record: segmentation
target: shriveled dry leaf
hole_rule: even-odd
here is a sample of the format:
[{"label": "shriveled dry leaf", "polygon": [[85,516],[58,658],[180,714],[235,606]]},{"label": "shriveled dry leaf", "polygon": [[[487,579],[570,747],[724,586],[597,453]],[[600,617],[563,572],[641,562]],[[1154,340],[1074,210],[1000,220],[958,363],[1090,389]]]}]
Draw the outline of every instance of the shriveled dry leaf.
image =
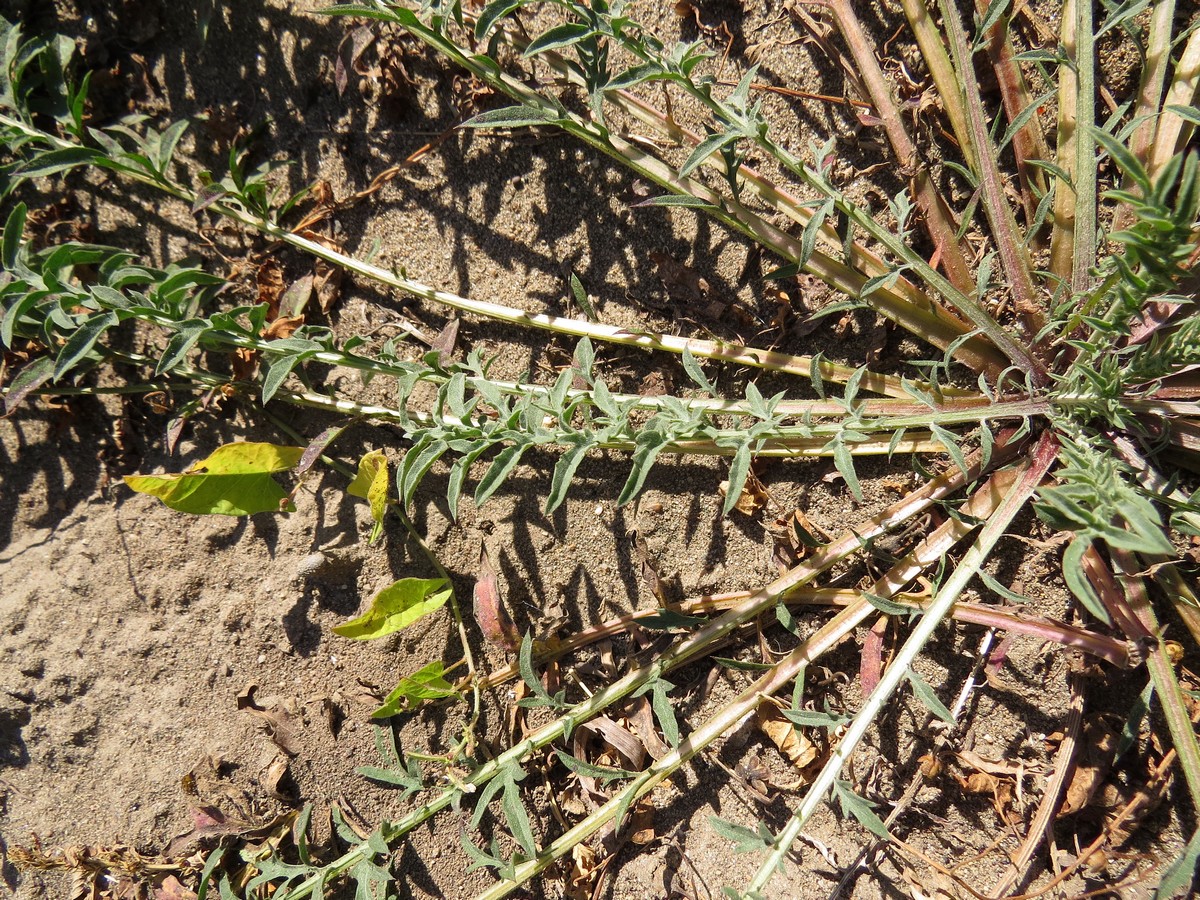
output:
[{"label": "shriveled dry leaf", "polygon": [[456,348],[458,335],[460,327],[460,319],[456,317],[450,319],[430,345],[431,350],[441,353],[444,362],[452,357]]},{"label": "shriveled dry leaf", "polygon": [[649,255],[657,268],[658,277],[670,295],[679,299],[697,301],[706,297],[710,289],[708,282],[691,268],[678,262],[669,255],[656,251],[651,251]]},{"label": "shriveled dry leaf", "polygon": [[258,688],[258,684],[250,683],[237,697],[237,709],[249,712],[263,722],[273,742],[289,756],[296,756],[299,751],[296,736],[295,716],[281,705],[275,705],[268,709],[258,704],[254,695]]},{"label": "shriveled dry leaf", "polygon": [[810,765],[818,758],[819,752],[816,746],[797,730],[793,724],[785,718],[773,704],[761,703],[755,712],[758,726],[792,765],[799,769],[804,769]]},{"label": "shriveled dry leaf", "polygon": [[[747,516],[756,517],[766,506],[770,498],[764,487],[754,473],[750,470],[733,508]],[[729,481],[722,481],[719,487],[719,492],[722,498],[727,495],[729,488]]]},{"label": "shriveled dry leaf", "polygon": [[154,895],[154,900],[196,900],[197,894],[185,886],[173,875],[167,875],[155,890]]},{"label": "shriveled dry leaf", "polygon": [[320,309],[324,314],[328,314],[341,295],[341,289],[345,274],[344,269],[321,260],[317,260],[314,266],[314,279],[313,284]]},{"label": "shriveled dry leaf", "polygon": [[1074,772],[1065,792],[1065,798],[1058,817],[1074,814],[1090,805],[1108,774],[1120,736],[1109,727],[1102,718],[1096,717],[1088,720],[1085,725]]},{"label": "shriveled dry leaf", "polygon": [[484,635],[491,643],[512,653],[518,652],[521,641],[520,635],[501,598],[497,572],[490,559],[485,543],[481,547],[477,578],[473,593],[473,606],[475,619]]}]

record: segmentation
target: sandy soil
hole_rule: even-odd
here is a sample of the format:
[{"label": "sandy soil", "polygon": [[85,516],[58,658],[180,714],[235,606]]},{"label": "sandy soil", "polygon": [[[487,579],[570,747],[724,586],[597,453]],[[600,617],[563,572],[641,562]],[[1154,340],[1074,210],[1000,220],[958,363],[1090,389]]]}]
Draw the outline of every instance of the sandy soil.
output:
[{"label": "sandy soil", "polygon": [[[400,531],[368,547],[369,514],[332,471],[304,483],[293,515],[206,519],[175,513],[119,483],[122,473],[179,470],[231,439],[285,440],[276,424],[236,405],[195,418],[174,455],[165,450],[166,416],[137,399],[38,400],[0,423],[0,831],[7,852],[2,881],[21,900],[74,896],[70,874],[14,866],[15,847],[185,857],[215,845],[186,837],[215,808],[236,825],[225,843],[312,803],[315,841],[329,840],[331,806],[370,828],[413,804],[354,772],[378,761],[369,713],[400,675],[458,652],[445,614],[382,642],[352,643],[331,632],[397,577],[433,573]],[[689,213],[630,209],[638,183],[561,135],[455,134],[365,203],[337,218],[335,235],[348,251],[400,266],[431,285],[536,311],[570,312],[566,279],[578,272],[605,322],[763,343],[855,362],[873,339],[874,322],[856,319],[844,334],[762,332],[776,310],[752,247]],[[286,175],[296,187],[323,178],[341,198],[490,101],[411,42],[380,28],[340,94],[335,71],[340,42],[359,23],[323,20],[284,0],[216,5],[206,42],[197,33],[200,4],[61,2],[16,4],[32,28],[56,28],[84,40],[88,64],[114,71],[99,93],[102,114],[129,111],[201,121],[183,149],[202,163],[224,154],[233,130],[265,123],[270,155],[296,161]],[[669,585],[669,599],[759,587],[776,575],[769,525],[795,508],[831,532],[887,504],[908,463],[865,465],[866,503],[856,503],[823,462],[766,465],[759,471],[773,502],[759,517],[720,517],[723,462],[664,459],[637,506],[614,505],[627,465],[620,457],[588,459],[566,506],[549,518],[541,512],[553,456],[530,456],[506,487],[480,510],[464,500],[459,522],[448,520],[442,469],[419,492],[414,522],[469,599],[482,546],[488,549],[520,628],[562,634],[653,603],[634,538]],[[992,791],[970,792],[959,780],[972,774],[952,759],[929,779],[919,771],[936,733],[919,704],[897,703],[855,758],[850,779],[886,813],[914,782],[918,789],[895,833],[981,891],[997,881],[1039,801],[1067,710],[1070,660],[1029,640],[1016,641],[1001,676],[973,691],[953,746],[1019,772],[1002,821]],[[709,817],[781,827],[795,802],[796,774],[753,722],[737,731],[654,794],[639,841],[623,843],[597,887],[601,897],[713,897],[748,880],[760,862],[711,830]],[[197,241],[188,210],[135,192],[141,205],[115,203],[123,190],[107,180],[74,175],[63,184],[41,185],[43,203],[61,205],[60,227],[161,260],[191,256],[234,278],[244,300],[269,248],[219,228]],[[735,36],[727,73],[741,73],[748,51],[762,55],[764,78],[829,94],[843,89],[778,3],[704,6],[700,20]],[[445,813],[398,848],[392,859],[400,897],[470,897],[494,880],[485,870],[466,874],[466,814]],[[853,821],[827,810],[814,819],[771,897],[829,897],[871,835]],[[341,335],[370,334],[377,346],[401,318],[437,335],[447,313],[347,280],[329,319]],[[498,355],[497,373],[548,379],[570,358],[571,344],[466,318],[457,351],[483,344]],[[840,897],[962,897],[964,888],[915,856],[887,847]],[[1178,849],[1179,822],[1170,802],[1133,835],[1126,857],[1062,884],[1051,895],[1080,895]],[[772,96],[769,111],[797,133],[838,133],[848,160],[880,160],[881,148],[838,107],[797,107]],[[1067,600],[1044,553],[1010,540],[996,575],[1026,592],[1039,613],[1062,616]],[[696,723],[748,677],[703,661],[672,675],[679,719]],[[946,629],[921,668],[943,697],[956,695],[977,661],[981,629]],[[628,390],[662,390],[685,384],[681,370],[631,350],[604,349],[603,370]],[[557,833],[569,778],[545,756],[530,764],[527,798],[539,837]],[[460,709],[437,707],[393,722],[402,748],[444,753],[460,727]],[[858,642],[829,657],[818,690],[837,709],[858,706]],[[358,427],[335,449],[344,460],[381,447],[395,463],[404,450],[398,430]],[[569,668],[593,690],[633,649],[621,643],[569,660]],[[1087,713],[1124,716],[1145,679],[1135,673],[1125,689],[1098,678]],[[507,743],[512,696],[501,688],[489,695],[481,730],[494,749]],[[1096,833],[1099,811],[1060,821],[1055,838],[1064,855]],[[389,386],[332,370],[325,377],[366,400],[388,400]],[[658,253],[705,279],[698,295],[663,280]],[[1121,791],[1144,779],[1145,757],[1132,751],[1108,778]],[[321,415],[282,408],[272,411],[308,438],[329,423]],[[471,633],[485,669],[508,664],[508,655]],[[663,12],[663,34],[696,37],[696,23]],[[867,24],[884,41],[899,21],[889,4]],[[289,281],[312,270],[299,256],[275,254]],[[562,871],[530,890],[530,896],[564,896]],[[793,640],[776,627],[761,638],[777,651]],[[886,346],[884,366],[920,349]],[[1049,878],[1043,850],[1034,887]],[[722,376],[738,391],[746,372]],[[894,194],[885,169],[874,183]],[[738,653],[758,659],[754,639]],[[801,617],[810,631],[824,614]]]}]

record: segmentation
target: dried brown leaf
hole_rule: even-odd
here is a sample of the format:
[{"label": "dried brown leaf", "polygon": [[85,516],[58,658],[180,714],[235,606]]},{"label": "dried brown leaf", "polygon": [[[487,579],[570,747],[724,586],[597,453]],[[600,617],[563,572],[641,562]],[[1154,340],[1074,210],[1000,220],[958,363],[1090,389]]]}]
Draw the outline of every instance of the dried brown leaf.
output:
[{"label": "dried brown leaf", "polygon": [[656,251],[651,251],[649,255],[657,270],[658,277],[670,295],[676,298],[691,301],[698,301],[706,297],[711,289],[709,283],[691,268],[677,261],[669,255]]},{"label": "dried brown leaf", "polygon": [[237,708],[250,713],[259,719],[266,727],[272,741],[289,756],[296,756],[299,752],[297,743],[295,718],[291,711],[278,704],[268,708],[261,706],[256,700],[254,695],[258,688],[257,683],[250,683],[236,698]]},{"label": "dried brown leaf", "polygon": [[789,762],[799,769],[804,769],[817,760],[819,753],[817,747],[788,720],[780,712],[773,704],[763,703],[756,709],[756,719],[759,728],[772,742]]}]

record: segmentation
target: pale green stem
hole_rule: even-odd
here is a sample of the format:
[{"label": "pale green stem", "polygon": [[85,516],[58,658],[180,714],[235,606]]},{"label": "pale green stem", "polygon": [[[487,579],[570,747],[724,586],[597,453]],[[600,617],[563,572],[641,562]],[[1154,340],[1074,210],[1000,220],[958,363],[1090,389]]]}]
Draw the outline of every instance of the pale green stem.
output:
[{"label": "pale green stem", "polygon": [[1166,108],[1172,106],[1188,106],[1196,104],[1200,84],[1200,28],[1192,33],[1176,66],[1163,106],[1163,111],[1159,119],[1148,170],[1151,180],[1155,179],[1165,164],[1187,143],[1194,128],[1194,124],[1177,113]]},{"label": "pale green stem", "polygon": [[847,636],[873,612],[874,608],[865,600],[861,600],[842,610],[811,637],[687,736],[679,745],[654,762],[649,768],[602,806],[554,841],[534,858],[516,866],[514,874],[477,895],[476,900],[499,900],[565,855],[574,847],[597,832],[626,808],[660,784],[681,766],[722,736],[733,731],[742,720],[751,715],[764,698],[780,691],[809,664],[834,647]]},{"label": "pale green stem", "polygon": [[867,39],[850,0],[825,0],[850,51],[857,69],[898,163],[900,173],[909,177],[909,185],[932,241],[941,254],[942,264],[950,280],[960,290],[968,293],[974,290],[974,279],[956,234],[957,229],[950,210],[931,179],[929,169],[919,157],[916,146],[909,134],[889,83],[885,77],[877,59],[874,45]]},{"label": "pale green stem", "polygon": [[901,0],[906,17],[915,36],[923,58],[933,78],[940,99],[965,158],[968,168],[974,172],[978,173],[978,164],[975,151],[971,141],[960,86],[960,80],[943,44],[940,30],[930,17],[928,8],[923,0]]},{"label": "pale green stem", "polygon": [[[1129,140],[1129,150],[1144,167],[1148,165],[1150,152],[1158,126],[1160,107],[1170,61],[1170,51],[1176,0],[1159,0],[1154,5],[1148,33],[1137,103],[1133,113],[1134,130]],[[1131,206],[1121,202],[1115,210],[1112,228],[1113,232],[1124,230],[1133,222],[1134,216]],[[1125,191],[1135,190],[1135,182],[1127,174],[1122,184]]]},{"label": "pale green stem", "polygon": [[[1003,500],[988,519],[976,541],[953,570],[880,680],[833,750],[828,761],[811,785],[803,801],[776,840],[774,849],[751,883],[749,890],[761,891],[779,866],[799,833],[825,798],[859,742],[908,675],[908,670],[952,608],[958,597],[985,562],[995,544],[1038,486],[1055,459],[1057,447],[1052,438],[1044,435],[1031,462],[1009,472],[1011,479]],[[993,491],[1003,489],[999,476],[994,476],[990,486]]]}]

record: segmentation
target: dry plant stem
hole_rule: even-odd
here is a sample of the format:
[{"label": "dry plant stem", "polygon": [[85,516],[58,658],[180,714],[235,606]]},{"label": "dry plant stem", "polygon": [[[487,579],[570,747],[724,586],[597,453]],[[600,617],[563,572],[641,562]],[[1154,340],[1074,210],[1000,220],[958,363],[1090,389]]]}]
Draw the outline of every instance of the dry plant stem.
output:
[{"label": "dry plant stem", "polygon": [[1144,794],[1139,792],[1105,827],[1093,842],[1079,853],[1074,861],[1060,872],[1049,882],[1036,891],[1013,896],[1008,896],[1006,900],[1033,900],[1048,894],[1064,881],[1072,876],[1091,856],[1094,852],[1102,848],[1110,839],[1112,834],[1129,818],[1147,812],[1144,808],[1147,793],[1162,791],[1170,782],[1169,771],[1177,756],[1176,750],[1170,749],[1154,769]]},{"label": "dry plant stem", "polygon": [[[1110,551],[1118,573],[1117,578],[1124,591],[1124,599],[1147,633],[1154,636],[1148,647],[1147,666],[1150,673],[1175,745],[1194,807],[1200,810],[1200,748],[1176,674],[1163,644],[1161,627],[1150,603],[1144,578],[1139,574],[1145,567],[1133,553],[1122,549],[1110,547]],[[1150,562],[1161,562],[1166,560],[1155,559]]]},{"label": "dry plant stem", "polygon": [[[539,729],[508,750],[483,764],[463,781],[466,791],[475,791],[511,763],[518,763],[539,748],[547,746],[617,701],[670,670],[702,654],[710,646],[774,605],[781,597],[812,580],[823,571],[860,549],[862,542],[881,535],[918,514],[979,476],[981,456],[977,451],[968,457],[968,473],[950,472],[929,481],[919,489],[818,550],[805,562],[751,597],[739,607],[674,646],[649,665],[633,671],[574,707],[569,713]],[[381,837],[390,844],[437,814],[463,795],[463,789],[453,786],[398,820],[381,824]],[[375,855],[368,841],[351,849],[286,894],[287,900],[311,896],[330,879],[353,868],[359,861]],[[993,464],[1000,465],[1019,448],[1011,442],[1011,433],[1001,434],[993,451]]]},{"label": "dry plant stem", "polygon": [[921,618],[872,693],[849,726],[789,822],[777,837],[775,847],[751,883],[750,890],[762,890],[779,866],[800,831],[827,795],[841,770],[880,711],[907,676],[907,671],[1012,520],[1024,506],[1057,458],[1058,444],[1048,432],[1042,435],[1029,460],[1018,467],[995,474],[979,493],[1004,493],[1003,499],[987,519],[977,539],[947,579],[926,614]]},{"label": "dry plant stem", "polygon": [[[1027,635],[1079,650],[1123,668],[1129,667],[1129,643],[1042,617],[1028,617],[1009,610],[971,603],[955,603],[950,613],[955,621]],[[643,609],[599,623],[562,639],[549,642],[545,650],[534,655],[534,665],[541,665],[608,637],[625,633],[631,625],[660,614],[662,608],[688,615],[702,615],[732,609],[753,595],[749,590],[701,597],[657,608]],[[863,596],[860,590],[842,588],[802,588],[792,592],[781,600],[789,607],[815,605],[846,607],[856,602]],[[492,672],[480,681],[481,688],[490,689],[520,676],[516,663]],[[932,599],[926,594],[896,593],[888,598],[892,601],[923,610]],[[467,683],[463,679],[458,686],[465,687]]]},{"label": "dry plant stem", "polygon": [[[1024,76],[1015,60],[1009,27],[1010,17],[1005,13],[988,33],[987,48],[998,83],[1006,116],[1011,123],[1033,104]],[[1050,155],[1048,145],[1036,112],[1012,135],[1012,146],[1022,188],[1022,201],[1027,225],[1035,221],[1039,195],[1044,195],[1048,189],[1045,173],[1041,168],[1029,164],[1031,160],[1048,160]],[[985,14],[989,5],[987,0],[976,0],[976,9],[981,17]]]},{"label": "dry plant stem", "polygon": [[[857,592],[857,596],[834,618],[738,697],[691,734],[676,751],[665,756],[597,811],[557,840],[535,859],[518,867],[513,878],[480,895],[479,900],[501,897],[563,855],[575,844],[594,833],[621,809],[649,791],[683,763],[722,734],[726,733],[751,713],[761,699],[774,693],[793,679],[805,666],[836,645],[875,611],[864,594]],[[980,490],[966,506],[963,517],[947,520],[871,586],[869,593],[889,599],[923,570],[938,560],[975,527],[970,522],[971,517],[988,515],[996,496]]]},{"label": "dry plant stem", "polygon": [[1167,108],[1174,105],[1187,106],[1194,104],[1200,91],[1200,28],[1192,33],[1178,62],[1159,118],[1148,169],[1149,176],[1154,179],[1169,160],[1187,143],[1194,128],[1193,123]]},{"label": "dry plant stem", "polygon": [[[1064,0],[1062,11],[1062,47],[1066,60],[1058,68],[1058,114],[1055,164],[1074,181],[1076,160],[1075,145],[1077,139],[1076,112],[1078,97],[1078,81],[1073,63],[1077,54],[1076,41],[1076,0]],[[1062,281],[1069,283],[1072,277],[1076,222],[1073,186],[1060,177],[1055,182],[1049,270]]]},{"label": "dry plant stem", "polygon": [[[1170,62],[1170,53],[1176,0],[1158,0],[1154,6],[1149,27],[1137,103],[1132,118],[1135,128],[1129,140],[1129,150],[1144,167],[1148,164],[1148,158],[1159,123],[1160,106]],[[1122,203],[1115,209],[1112,227],[1113,232],[1125,229],[1133,222],[1133,211],[1129,205]],[[1134,181],[1127,176],[1122,186],[1126,192],[1134,188]]]},{"label": "dry plant stem", "polygon": [[941,31],[931,18],[925,0],[901,0],[906,17],[916,39],[923,59],[931,74],[944,110],[970,170],[978,172],[978,164],[969,138],[966,112],[963,105],[959,79],[942,41]]},{"label": "dry plant stem", "polygon": [[944,25],[947,30],[951,52],[961,79],[963,95],[967,113],[968,132],[975,157],[979,165],[979,185],[984,209],[992,231],[1008,286],[1012,293],[1017,314],[1029,339],[1039,333],[1045,322],[1038,295],[1033,283],[1029,258],[1010,206],[1005,197],[1003,183],[997,162],[998,154],[989,137],[986,118],[974,69],[972,52],[967,40],[957,8],[944,0],[940,0]]},{"label": "dry plant stem", "polygon": [[828,0],[827,4],[850,51],[859,74],[868,92],[899,165],[900,172],[909,177],[909,185],[931,239],[938,250],[948,278],[961,292],[970,293],[975,286],[969,265],[956,236],[957,228],[949,209],[930,178],[929,170],[918,157],[917,149],[906,128],[891,89],[877,61],[874,50],[863,31],[852,5],[848,0]]},{"label": "dry plant stem", "polygon": [[1063,790],[1074,771],[1081,732],[1085,700],[1078,677],[1069,677],[1071,702],[1067,714],[1065,736],[1058,748],[1051,777],[1048,781],[1025,838],[1015,855],[1010,858],[1011,865],[1003,877],[989,892],[993,898],[1006,897],[1019,878],[1023,882],[1027,876],[1027,869],[1038,847],[1050,838]]},{"label": "dry plant stem", "polygon": [[[964,683],[955,704],[950,711],[956,723],[954,727],[938,732],[930,752],[936,756],[949,746],[950,738],[957,729],[957,722],[967,702],[977,683],[976,679],[986,663],[988,652],[995,634],[995,629],[988,629],[981,644],[972,671]],[[880,847],[889,841],[884,838],[879,838],[861,849],[855,859],[847,868],[827,900],[837,900],[857,880],[858,876],[874,865],[875,856]],[[926,779],[919,767],[913,774],[905,791],[884,820],[884,825],[889,831],[914,801]],[[929,713],[918,731],[923,734],[928,731],[935,718]],[[961,883],[959,877],[951,871],[945,873]],[[947,871],[938,866],[939,871]]]},{"label": "dry plant stem", "polygon": [[864,598],[855,603],[842,610],[822,628],[682,740],[678,746],[657,760],[620,792],[581,822],[559,837],[534,858],[517,866],[512,878],[500,882],[477,896],[477,900],[496,900],[507,895],[599,830],[638,799],[648,793],[685,763],[717,739],[733,730],[754,711],[763,698],[779,691],[792,681],[805,667],[846,638],[857,626],[875,611]]},{"label": "dry plant stem", "polygon": [[1095,125],[1095,61],[1093,7],[1092,2],[1080,2],[1076,4],[1075,46],[1075,60],[1078,83],[1078,97],[1075,110],[1074,170],[1075,208],[1074,254],[1071,281],[1072,290],[1077,294],[1089,291],[1095,282],[1092,271],[1096,258],[1097,203],[1096,160],[1096,144],[1093,132]]}]

